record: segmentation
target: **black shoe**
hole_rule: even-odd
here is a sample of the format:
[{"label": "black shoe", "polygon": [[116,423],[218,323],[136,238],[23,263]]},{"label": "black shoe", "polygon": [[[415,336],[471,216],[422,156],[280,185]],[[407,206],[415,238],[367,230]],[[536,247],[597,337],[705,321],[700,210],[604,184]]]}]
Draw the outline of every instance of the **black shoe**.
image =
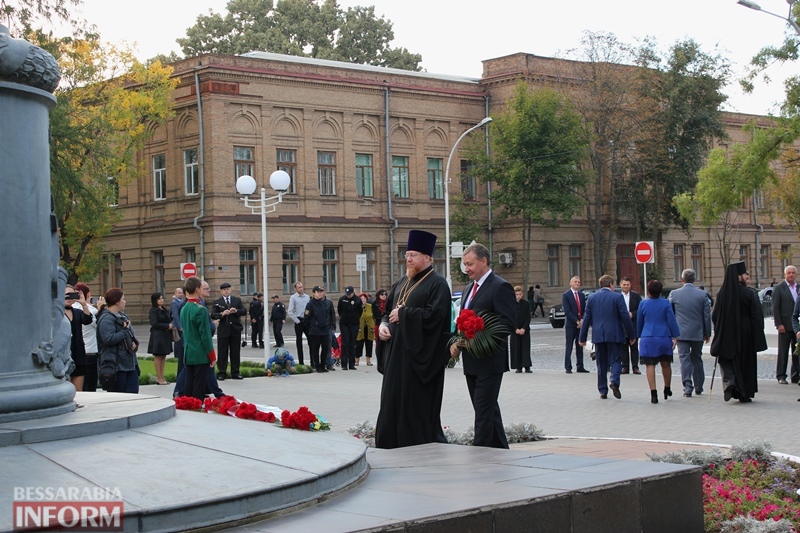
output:
[{"label": "black shoe", "polygon": [[355,366],[351,366],[350,365],[349,370],[356,370]]},{"label": "black shoe", "polygon": [[345,371],[349,369],[345,367],[343,367],[342,370],[346,370]]},{"label": "black shoe", "polygon": [[[607,394],[600,394],[600,398],[603,399],[607,399]],[[798,401],[800,401],[799,399]]]},{"label": "black shoe", "polygon": [[727,402],[732,398],[733,394],[733,387],[729,387],[729,388],[724,390],[724,401]]},{"label": "black shoe", "polygon": [[613,394],[616,399],[621,399],[621,393],[619,389],[619,385],[616,384],[612,382],[610,385]]},{"label": "black shoe", "polygon": [[691,392],[685,393],[687,392],[683,393],[683,397],[690,398],[692,397],[692,393]]},{"label": "black shoe", "polygon": [[325,368],[329,371],[334,371],[336,370],[333,365],[330,365]]},{"label": "black shoe", "polygon": [[[651,403],[653,404],[657,404],[658,402],[658,394],[656,390],[651,390]],[[666,393],[665,396],[666,398]]]},{"label": "black shoe", "polygon": [[252,348],[257,348],[258,347],[255,343],[254,345],[253,343]]},{"label": "black shoe", "polygon": [[567,374],[571,374],[573,373],[571,369],[567,369],[566,372]]},{"label": "black shoe", "polygon": [[242,375],[240,374],[234,374],[233,376],[232,374],[232,379],[237,380],[242,380],[244,379]]},{"label": "black shoe", "polygon": [[633,369],[633,374],[638,375],[642,374],[641,373],[640,369],[637,367]]},{"label": "black shoe", "polygon": [[778,381],[779,384],[788,384],[787,380],[784,378],[780,379]]},{"label": "black shoe", "polygon": [[522,373],[522,369],[516,369],[515,373]]},{"label": "black shoe", "polygon": [[226,373],[222,372],[217,374],[217,380],[220,381],[224,381],[227,377]]},{"label": "black shoe", "polygon": [[664,394],[664,398],[665,400],[672,396],[672,392],[670,387],[664,387],[663,394]]},{"label": "black shoe", "polygon": [[752,402],[752,399],[748,397],[744,397],[746,398],[740,398],[737,400],[741,403],[748,403]]},{"label": "black shoe", "polygon": [[575,371],[578,373],[590,373],[590,371],[589,371],[584,368],[579,368]]},{"label": "black shoe", "polygon": [[621,374],[628,374],[630,373],[628,368],[624,368],[621,370]]},{"label": "black shoe", "polygon": [[532,373],[532,370],[530,368],[526,368],[525,371],[525,373]]}]

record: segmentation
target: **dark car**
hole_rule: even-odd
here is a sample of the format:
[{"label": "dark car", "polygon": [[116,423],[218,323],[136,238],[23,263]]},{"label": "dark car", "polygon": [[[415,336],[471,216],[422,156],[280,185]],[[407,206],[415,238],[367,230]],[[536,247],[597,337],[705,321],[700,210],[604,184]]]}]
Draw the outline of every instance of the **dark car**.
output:
[{"label": "dark car", "polygon": [[[550,307],[549,314],[549,322],[553,328],[563,328],[565,324],[565,315],[561,302]],[[580,289],[587,297],[601,289],[597,288],[587,289]],[[621,292],[620,287],[615,287],[615,292]]]},{"label": "dark car", "polygon": [[[563,328],[565,324],[565,314],[561,303],[557,303],[550,308],[549,313],[549,322],[553,328]],[[594,292],[598,289],[580,289],[587,297]]]},{"label": "dark car", "polygon": [[553,306],[549,308],[549,322],[553,328],[563,328],[565,324],[565,314],[562,306],[560,303]]}]

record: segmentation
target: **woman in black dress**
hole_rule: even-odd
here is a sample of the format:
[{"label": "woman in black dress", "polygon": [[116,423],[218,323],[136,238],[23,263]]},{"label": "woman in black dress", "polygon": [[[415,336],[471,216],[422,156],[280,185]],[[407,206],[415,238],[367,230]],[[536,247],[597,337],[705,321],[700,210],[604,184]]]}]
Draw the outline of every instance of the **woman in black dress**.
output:
[{"label": "woman in black dress", "polygon": [[[84,296],[81,292],[75,290],[71,285],[67,285],[65,296],[65,317],[69,320],[72,334],[71,339],[71,356],[75,364],[75,368],[70,377],[70,381],[78,392],[83,391],[85,377],[88,371],[88,364],[83,337],[82,330],[83,325],[87,325],[91,324],[93,320],[93,316],[88,308],[88,304]],[[75,302],[81,303],[81,309],[73,308]]]},{"label": "woman in black dress", "polygon": [[523,368],[526,373],[531,373],[530,336],[530,307],[528,301],[523,298],[523,289],[520,285],[514,288],[517,301],[516,314],[514,329],[510,337],[511,362],[510,367],[516,369],[516,373],[521,373]]},{"label": "woman in black dress", "polygon": [[170,311],[164,307],[164,297],[162,293],[156,292],[151,295],[151,300],[152,306],[149,311],[150,335],[148,346],[148,352],[154,356],[154,364],[158,386],[168,384],[164,377],[165,360],[167,355],[172,353],[172,319]]}]

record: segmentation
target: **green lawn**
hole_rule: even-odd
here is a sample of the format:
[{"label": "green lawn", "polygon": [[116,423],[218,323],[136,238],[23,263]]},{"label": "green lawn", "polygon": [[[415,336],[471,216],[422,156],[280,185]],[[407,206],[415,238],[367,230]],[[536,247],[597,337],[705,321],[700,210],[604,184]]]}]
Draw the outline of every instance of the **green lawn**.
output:
[{"label": "green lawn", "polygon": [[[140,385],[148,385],[157,383],[152,355],[142,358],[141,356],[138,360],[141,372],[139,379]],[[240,373],[244,378],[266,376],[266,370],[262,363],[251,361],[242,361],[240,367]],[[177,359],[169,356],[166,360],[164,376],[167,381],[174,383],[176,379],[177,369]]]}]

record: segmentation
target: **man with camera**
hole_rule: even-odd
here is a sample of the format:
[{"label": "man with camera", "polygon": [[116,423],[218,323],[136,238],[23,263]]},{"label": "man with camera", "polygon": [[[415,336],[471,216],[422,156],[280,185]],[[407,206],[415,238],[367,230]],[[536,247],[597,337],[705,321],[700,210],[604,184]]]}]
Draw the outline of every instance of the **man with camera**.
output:
[{"label": "man with camera", "polygon": [[228,359],[230,358],[232,379],[243,379],[240,373],[240,359],[242,332],[243,326],[240,318],[246,316],[246,310],[240,298],[231,295],[231,283],[224,283],[220,285],[221,297],[214,301],[211,315],[212,319],[220,321],[217,328],[218,348],[217,378],[221,381],[227,378]]}]

